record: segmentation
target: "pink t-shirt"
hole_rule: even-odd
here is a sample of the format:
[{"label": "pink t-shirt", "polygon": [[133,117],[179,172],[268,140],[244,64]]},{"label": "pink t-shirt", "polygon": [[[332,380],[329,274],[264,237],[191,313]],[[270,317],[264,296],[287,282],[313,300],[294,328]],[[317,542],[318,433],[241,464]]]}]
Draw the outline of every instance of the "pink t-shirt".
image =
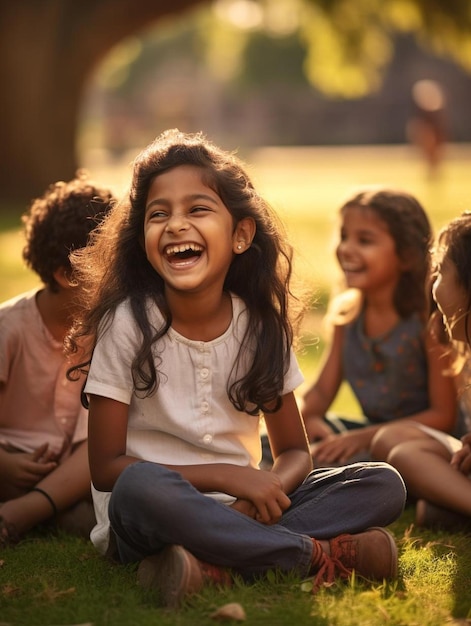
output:
[{"label": "pink t-shirt", "polygon": [[37,289],[18,296],[0,305],[0,445],[8,444],[23,451],[30,452],[47,441],[50,451],[67,455],[72,444],[87,439],[87,411],[81,406],[80,397],[82,382],[72,382],[66,379],[66,372],[69,366],[64,356],[62,344],[53,338],[45,326],[36,304]]}]

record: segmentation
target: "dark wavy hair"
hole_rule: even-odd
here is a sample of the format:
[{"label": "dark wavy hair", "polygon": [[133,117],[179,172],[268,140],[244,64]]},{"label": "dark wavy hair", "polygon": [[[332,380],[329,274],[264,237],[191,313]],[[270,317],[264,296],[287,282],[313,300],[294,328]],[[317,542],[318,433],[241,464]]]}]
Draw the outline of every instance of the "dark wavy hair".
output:
[{"label": "dark wavy hair", "polygon": [[452,220],[440,231],[437,239],[438,243],[434,256],[436,261],[447,257],[455,266],[459,285],[466,291],[468,297],[467,306],[467,310],[465,316],[465,329],[467,342],[471,347],[471,339],[469,333],[468,322],[471,312],[471,212],[464,212],[462,215]]},{"label": "dark wavy hair", "polygon": [[429,220],[422,206],[415,197],[404,191],[384,189],[365,189],[351,198],[341,207],[341,213],[349,208],[362,208],[372,211],[387,227],[389,232],[395,243],[396,252],[399,258],[405,262],[407,268],[402,272],[394,294],[394,305],[398,313],[402,318],[406,318],[416,312],[425,320],[429,317],[431,302],[430,293],[430,249],[433,235]]},{"label": "dark wavy hair", "polygon": [[26,241],[22,254],[27,266],[35,272],[52,291],[57,291],[59,287],[53,274],[61,267],[71,271],[69,256],[72,251],[83,248],[87,243],[91,232],[103,218],[114,202],[114,198],[110,190],[98,186],[90,180],[89,175],[85,170],[79,170],[74,179],[68,182],[60,181],[50,185],[43,195],[33,201],[29,209],[22,217]]},{"label": "dark wavy hair", "polygon": [[[251,247],[243,254],[235,255],[225,280],[224,289],[241,297],[249,311],[249,324],[233,369],[235,379],[243,355],[254,354],[247,372],[239,379],[229,383],[227,390],[230,400],[236,408],[254,414],[276,410],[280,406],[284,380],[289,362],[289,352],[293,339],[293,328],[288,309],[292,266],[292,251],[286,240],[283,229],[275,214],[255,190],[241,161],[233,154],[222,150],[206,139],[202,133],[184,134],[176,129],[165,132],[139,154],[134,163],[131,187],[128,195],[116,207],[95,234],[91,245],[73,256],[73,265],[81,284],[85,285],[83,292],[82,312],[67,341],[69,352],[76,352],[81,338],[88,337],[91,352],[95,344],[102,319],[110,322],[118,304],[127,299],[142,335],[142,342],[133,362],[132,369],[135,392],[150,396],[159,386],[158,357],[156,361],[154,345],[168,330],[173,319],[164,297],[164,282],[147,259],[143,246],[144,218],[149,188],[156,177],[175,167],[188,165],[200,168],[204,183],[218,194],[232,216],[234,228],[240,220],[250,217],[255,221],[256,231]],[[158,306],[166,321],[162,328],[153,328],[148,317],[149,300]],[[86,369],[91,359],[90,351],[81,367]]]}]

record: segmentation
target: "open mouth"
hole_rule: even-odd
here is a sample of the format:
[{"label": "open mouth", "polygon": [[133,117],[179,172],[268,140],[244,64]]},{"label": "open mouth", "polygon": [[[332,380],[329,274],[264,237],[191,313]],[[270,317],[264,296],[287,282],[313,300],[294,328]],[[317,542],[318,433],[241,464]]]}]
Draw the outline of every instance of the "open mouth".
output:
[{"label": "open mouth", "polygon": [[203,247],[198,244],[194,243],[185,243],[181,244],[177,244],[168,246],[165,250],[165,254],[169,262],[176,262],[183,261],[194,258],[199,258],[203,252]]},{"label": "open mouth", "polygon": [[358,273],[362,271],[364,269],[363,268],[355,266],[353,266],[343,265],[342,268],[343,272],[348,273]]}]

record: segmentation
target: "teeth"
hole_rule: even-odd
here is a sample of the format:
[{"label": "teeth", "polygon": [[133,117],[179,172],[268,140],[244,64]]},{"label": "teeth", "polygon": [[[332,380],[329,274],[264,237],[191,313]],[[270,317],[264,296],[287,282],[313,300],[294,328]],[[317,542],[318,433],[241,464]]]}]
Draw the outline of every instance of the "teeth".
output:
[{"label": "teeth", "polygon": [[203,247],[197,244],[193,243],[185,243],[183,244],[168,246],[166,249],[166,255],[169,256],[188,251],[201,252],[203,251]]}]

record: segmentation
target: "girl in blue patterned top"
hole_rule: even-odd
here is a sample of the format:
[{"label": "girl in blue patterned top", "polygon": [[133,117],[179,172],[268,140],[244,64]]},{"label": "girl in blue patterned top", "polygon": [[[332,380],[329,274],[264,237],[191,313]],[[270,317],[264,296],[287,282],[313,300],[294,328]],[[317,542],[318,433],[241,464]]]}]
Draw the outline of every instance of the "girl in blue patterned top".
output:
[{"label": "girl in blue patterned top", "polygon": [[[450,431],[454,426],[456,411],[456,396],[452,379],[446,375],[447,365],[446,350],[426,327],[429,310],[426,286],[429,274],[429,248],[431,241],[431,228],[424,209],[415,198],[401,191],[371,189],[362,191],[347,201],[341,209],[340,241],[337,248],[337,256],[348,289],[334,300],[330,308],[330,318],[333,323],[333,337],[318,378],[305,395],[302,410],[316,465],[340,463],[369,454],[376,433],[383,424],[393,420],[408,420],[444,431]],[[350,420],[326,414],[344,380],[349,383],[363,411],[364,420]]]}]

